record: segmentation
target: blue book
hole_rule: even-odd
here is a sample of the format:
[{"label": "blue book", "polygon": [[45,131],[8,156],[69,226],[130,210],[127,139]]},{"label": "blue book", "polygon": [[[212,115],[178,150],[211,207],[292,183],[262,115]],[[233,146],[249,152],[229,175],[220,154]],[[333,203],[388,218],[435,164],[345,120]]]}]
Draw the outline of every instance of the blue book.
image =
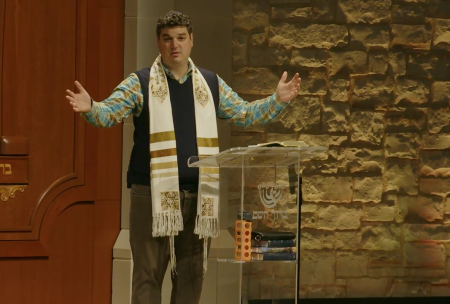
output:
[{"label": "blue book", "polygon": [[253,252],[251,253],[271,253],[290,252],[296,252],[298,248],[294,247],[252,247],[251,251]]},{"label": "blue book", "polygon": [[252,247],[292,247],[296,246],[295,244],[295,240],[278,240],[258,241],[253,241],[252,239]]},{"label": "blue book", "polygon": [[252,253],[252,260],[263,261],[278,261],[295,260],[296,258],[296,253],[294,252],[267,252],[265,253]]}]

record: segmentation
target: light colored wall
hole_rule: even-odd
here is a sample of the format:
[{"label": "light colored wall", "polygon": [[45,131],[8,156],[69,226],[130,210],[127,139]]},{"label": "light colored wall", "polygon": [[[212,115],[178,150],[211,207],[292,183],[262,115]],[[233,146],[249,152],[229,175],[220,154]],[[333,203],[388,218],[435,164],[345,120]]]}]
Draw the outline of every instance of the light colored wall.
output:
[{"label": "light colored wall", "polygon": [[[125,27],[124,78],[131,73],[138,70],[151,65],[158,54],[156,43],[155,27],[158,18],[171,10],[177,10],[191,16],[194,28],[194,47],[192,53],[192,58],[196,64],[206,69],[216,72],[225,81],[230,82],[231,78],[231,13],[232,1],[196,0],[125,0]],[[131,253],[129,246],[129,223],[130,193],[126,186],[126,173],[133,143],[133,133],[134,129],[131,116],[124,121],[123,136],[122,185],[122,209],[121,224],[122,230],[114,247],[113,278],[113,304],[130,304],[132,264]],[[210,267],[205,281],[205,285],[201,304],[211,304],[215,298],[215,271],[214,259],[210,259]],[[229,147],[230,135],[229,126],[225,123],[219,121],[219,143],[222,150]],[[167,273],[163,287],[163,304],[169,303],[171,286],[170,277]]]}]

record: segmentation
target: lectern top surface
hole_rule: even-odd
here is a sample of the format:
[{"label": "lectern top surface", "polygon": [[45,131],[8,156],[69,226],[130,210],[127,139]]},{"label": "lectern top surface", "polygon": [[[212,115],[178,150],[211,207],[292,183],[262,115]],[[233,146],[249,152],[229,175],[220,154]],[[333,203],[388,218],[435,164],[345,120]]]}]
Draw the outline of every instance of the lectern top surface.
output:
[{"label": "lectern top surface", "polygon": [[206,157],[193,156],[188,161],[188,167],[226,167],[230,168],[247,167],[274,167],[276,166],[285,167],[296,164],[300,162],[311,158],[327,151],[327,147],[235,147],[212,156]]}]

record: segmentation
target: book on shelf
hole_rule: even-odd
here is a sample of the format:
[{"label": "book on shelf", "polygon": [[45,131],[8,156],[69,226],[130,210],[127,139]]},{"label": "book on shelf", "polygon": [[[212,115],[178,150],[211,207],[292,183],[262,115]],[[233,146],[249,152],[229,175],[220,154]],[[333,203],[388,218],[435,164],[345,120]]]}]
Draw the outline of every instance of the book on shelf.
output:
[{"label": "book on shelf", "polygon": [[252,260],[259,261],[281,261],[292,260],[296,260],[296,253],[294,252],[267,252],[265,253],[252,253],[251,258],[252,256]]},{"label": "book on shelf", "polygon": [[274,240],[260,241],[256,241],[252,240],[252,247],[292,247],[296,246],[296,244],[295,240],[291,239],[292,240]]},{"label": "book on shelf", "polygon": [[266,143],[262,143],[255,145],[251,145],[248,147],[308,147],[310,146],[303,141],[273,141],[271,142]]},{"label": "book on shelf", "polygon": [[295,247],[252,247],[251,251],[253,252],[251,253],[271,253],[290,252],[294,252],[294,254],[297,250],[297,248]]},{"label": "book on shelf", "polygon": [[257,229],[259,230],[253,230],[251,233],[252,240],[257,241],[279,240],[290,240],[295,239],[296,236],[295,233],[289,231],[269,230],[261,230]]}]

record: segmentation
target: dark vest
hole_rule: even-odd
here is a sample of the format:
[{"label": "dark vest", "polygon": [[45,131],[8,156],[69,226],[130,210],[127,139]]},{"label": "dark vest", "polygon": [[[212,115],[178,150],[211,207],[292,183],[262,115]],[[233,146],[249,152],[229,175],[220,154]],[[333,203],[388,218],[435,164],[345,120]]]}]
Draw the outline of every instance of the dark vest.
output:
[{"label": "dark vest", "polygon": [[[187,167],[187,161],[189,157],[198,155],[196,139],[195,117],[193,87],[191,76],[182,84],[177,81],[167,77],[171,100],[172,110],[176,140],[180,188],[188,190],[196,190],[198,185],[198,169]],[[127,174],[127,185],[131,188],[131,184],[150,185],[150,181],[149,128],[149,107],[148,103],[149,67],[135,72],[139,79],[143,98],[143,106],[141,114],[138,117],[134,116],[133,121],[135,129],[133,137],[134,141],[134,145],[132,151]],[[212,93],[214,101],[216,112],[219,104],[219,88],[217,75],[213,72],[198,68],[205,79]]]}]

